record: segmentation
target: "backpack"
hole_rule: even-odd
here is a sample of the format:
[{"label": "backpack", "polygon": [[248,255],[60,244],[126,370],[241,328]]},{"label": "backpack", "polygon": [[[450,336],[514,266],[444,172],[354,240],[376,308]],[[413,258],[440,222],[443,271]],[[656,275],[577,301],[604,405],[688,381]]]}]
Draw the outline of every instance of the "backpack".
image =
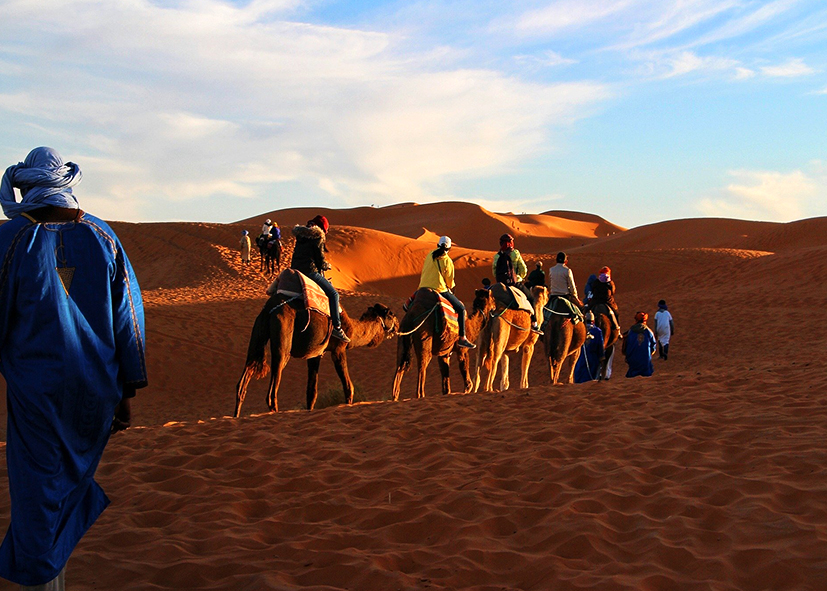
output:
[{"label": "backpack", "polygon": [[516,275],[514,271],[513,262],[511,259],[510,252],[503,252],[501,251],[498,258],[496,268],[495,280],[506,285],[516,285]]}]

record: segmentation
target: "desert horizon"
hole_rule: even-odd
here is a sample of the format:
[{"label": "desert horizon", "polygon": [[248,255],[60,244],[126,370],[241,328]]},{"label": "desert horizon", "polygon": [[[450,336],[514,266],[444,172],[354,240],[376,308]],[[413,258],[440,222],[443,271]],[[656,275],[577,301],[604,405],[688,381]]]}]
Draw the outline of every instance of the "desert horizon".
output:
[{"label": "desert horizon", "polygon": [[[133,402],[133,427],[111,437],[96,478],[113,502],[76,548],[67,568],[67,581],[72,589],[405,589],[798,590],[822,588],[827,580],[827,503],[823,439],[827,428],[826,376],[820,354],[827,339],[817,328],[827,309],[827,291],[817,286],[827,267],[827,216],[782,223],[713,218],[671,220],[624,229],[594,214],[554,211],[538,214],[493,213],[472,203],[452,203],[350,209],[302,208],[275,210],[233,223],[112,223],[135,269],[144,296],[149,384]],[[452,236],[458,295],[470,309],[473,292],[489,276],[500,233],[511,232],[530,270],[540,260],[547,271],[559,249],[567,252],[578,290],[603,265],[611,266],[624,331],[638,309],[653,315],[659,299],[667,300],[676,330],[668,362],[656,359],[653,377],[626,379],[623,356],[615,355],[613,376],[609,381],[551,386],[547,361],[540,345],[531,364],[528,389],[518,389],[519,356],[511,354],[511,388],[503,392],[465,394],[456,361],[451,362],[452,394],[442,396],[436,361],[429,367],[425,399],[415,399],[416,371],[406,373],[399,402],[388,401],[396,362],[396,339],[347,352],[357,403],[341,405],[341,385],[327,354],[321,361],[318,408],[304,411],[307,364],[298,358],[288,362],[279,393],[280,413],[267,413],[265,379],[251,383],[240,419],[231,418],[252,327],[272,278],[259,271],[257,252],[249,266],[241,266],[237,243],[244,228],[254,237],[267,216],[281,225],[286,263],[292,250],[289,228],[312,217],[311,212],[328,216],[330,275],[346,311],[355,318],[376,302],[403,316],[402,302],[416,289],[423,260],[441,234]],[[9,500],[0,500],[0,527],[9,523]]]}]

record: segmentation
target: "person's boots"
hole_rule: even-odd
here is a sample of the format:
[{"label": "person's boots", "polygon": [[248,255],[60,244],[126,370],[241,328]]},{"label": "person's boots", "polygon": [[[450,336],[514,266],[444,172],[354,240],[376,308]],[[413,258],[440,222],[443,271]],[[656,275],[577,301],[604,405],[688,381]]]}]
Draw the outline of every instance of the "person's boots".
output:
[{"label": "person's boots", "polygon": [[331,336],[340,340],[346,343],[350,343],[350,338],[345,334],[341,326],[337,326],[339,327],[334,327],[332,331]]},{"label": "person's boots", "polygon": [[463,336],[458,339],[457,344],[459,346],[463,348],[473,349],[477,347],[476,346],[475,344],[470,342],[465,336]]}]

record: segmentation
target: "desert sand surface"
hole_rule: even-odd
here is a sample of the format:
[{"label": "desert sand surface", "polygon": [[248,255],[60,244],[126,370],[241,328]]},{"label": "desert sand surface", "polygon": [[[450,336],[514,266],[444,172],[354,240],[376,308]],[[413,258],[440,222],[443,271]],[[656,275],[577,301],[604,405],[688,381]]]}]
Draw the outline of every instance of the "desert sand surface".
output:
[{"label": "desert sand surface", "polygon": [[[347,356],[359,403],[337,406],[342,390],[329,359],[322,359],[319,409],[304,411],[306,365],[298,359],[288,364],[279,394],[280,413],[266,413],[266,379],[251,384],[240,420],[229,418],[254,319],[264,303],[269,277],[239,264],[238,241],[243,227],[256,234],[265,216],[278,221],[285,232],[317,210],[275,211],[241,223],[113,224],[134,264],[145,297],[150,385],[133,401],[134,427],[112,437],[96,477],[113,502],[79,544],[67,568],[70,589],[373,590],[819,590],[827,588],[827,365],[824,360],[827,314],[827,217],[782,224],[716,219],[675,220],[626,230],[591,215],[563,212],[529,215],[494,214],[468,204],[405,206],[330,211],[329,256],[344,308],[355,317],[376,301],[388,305],[401,317],[403,300],[416,289],[422,260],[441,233],[454,237],[459,296],[470,306],[472,292],[490,272],[498,236],[511,226],[530,269],[537,260],[550,266],[558,249],[566,248],[579,289],[604,264],[611,266],[624,329],[638,309],[654,314],[658,299],[666,299],[677,325],[668,361],[656,360],[654,377],[627,379],[618,355],[611,381],[551,387],[541,347],[534,356],[528,390],[515,389],[519,359],[511,357],[511,391],[464,395],[456,362],[451,363],[453,394],[441,396],[436,361],[429,368],[426,398],[415,400],[415,372],[406,375],[400,402],[388,402],[395,367],[396,339],[372,349],[353,349]],[[0,494],[0,528],[8,526],[9,500]],[[0,488],[8,488],[3,465]]]}]

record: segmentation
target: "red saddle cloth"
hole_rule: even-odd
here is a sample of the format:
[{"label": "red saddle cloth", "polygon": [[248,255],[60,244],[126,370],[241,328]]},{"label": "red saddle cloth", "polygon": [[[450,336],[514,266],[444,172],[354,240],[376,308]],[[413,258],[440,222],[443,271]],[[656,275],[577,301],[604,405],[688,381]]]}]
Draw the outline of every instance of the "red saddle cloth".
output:
[{"label": "red saddle cloth", "polygon": [[288,268],[283,270],[267,289],[267,295],[281,294],[290,297],[301,297],[306,308],[315,310],[328,318],[330,312],[329,299],[322,289],[314,281],[295,269]]},{"label": "red saddle cloth", "polygon": [[436,323],[436,332],[446,336],[450,333],[457,335],[459,331],[458,316],[450,301],[431,288],[420,288],[408,299],[402,307],[406,311],[409,309],[415,300],[419,300],[421,305],[426,311],[431,309],[436,305],[434,312]]}]

